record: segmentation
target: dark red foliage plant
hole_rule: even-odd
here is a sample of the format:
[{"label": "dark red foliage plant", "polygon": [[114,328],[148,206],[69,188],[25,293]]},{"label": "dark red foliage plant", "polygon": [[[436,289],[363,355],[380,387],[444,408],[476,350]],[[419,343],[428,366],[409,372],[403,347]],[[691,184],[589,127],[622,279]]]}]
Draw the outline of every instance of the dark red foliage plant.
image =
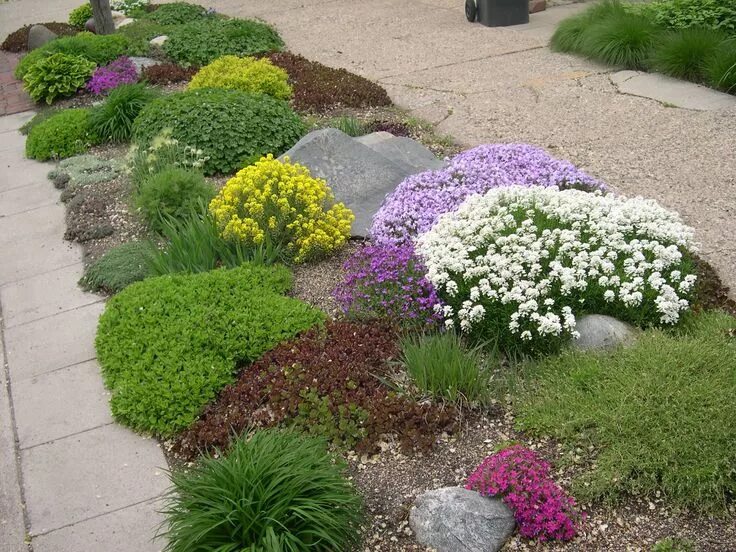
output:
[{"label": "dark red foliage plant", "polygon": [[150,84],[157,85],[162,85],[189,81],[198,70],[197,66],[185,68],[173,63],[162,63],[146,67],[142,70],[141,77]]},{"label": "dark red foliage plant", "polygon": [[236,383],[225,388],[215,402],[205,409],[199,420],[179,437],[173,451],[185,459],[192,459],[202,452],[226,449],[232,437],[251,427],[294,426],[304,431],[325,436],[335,445],[363,452],[376,452],[380,441],[388,437],[397,439],[405,450],[430,448],[440,434],[454,432],[458,412],[452,407],[418,403],[409,397],[397,393],[383,382],[391,379],[394,365],[391,361],[398,356],[397,335],[394,329],[376,322],[369,324],[344,321],[327,323],[324,328],[316,328],[272,350],[254,364],[242,370]]}]

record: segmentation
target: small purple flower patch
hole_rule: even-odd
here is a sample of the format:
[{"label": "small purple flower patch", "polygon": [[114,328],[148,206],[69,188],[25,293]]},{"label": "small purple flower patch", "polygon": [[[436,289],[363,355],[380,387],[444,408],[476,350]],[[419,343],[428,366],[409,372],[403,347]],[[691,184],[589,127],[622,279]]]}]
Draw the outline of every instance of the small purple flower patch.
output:
[{"label": "small purple flower patch", "polygon": [[453,211],[468,197],[475,194],[483,195],[491,189],[510,185],[577,188],[589,190],[606,189],[604,184],[583,172],[567,161],[556,159],[540,148],[525,144],[489,144],[472,148],[453,157],[445,169],[424,172],[407,177],[385,201],[374,217],[371,232],[372,237],[379,243],[402,243],[416,239],[418,235],[427,231],[435,224],[441,215]]},{"label": "small purple flower patch", "polygon": [[501,496],[504,502],[513,512],[519,528],[519,533],[524,537],[541,541],[556,540],[570,540],[577,534],[580,522],[585,516],[577,512],[575,500],[566,494],[550,477],[550,464],[538,456],[535,452],[520,445],[514,445],[486,458],[469,477],[465,488],[478,491],[482,496]]},{"label": "small purple flower patch", "polygon": [[346,273],[344,280],[335,291],[335,297],[343,312],[349,316],[357,318],[383,317],[401,325],[420,326],[437,324],[442,317],[434,310],[439,301],[433,285],[424,277],[426,270],[415,254],[413,245],[409,243],[400,245],[365,245],[353,254],[344,265]]},{"label": "small purple flower patch", "polygon": [[138,73],[134,64],[128,57],[123,56],[116,59],[107,65],[96,69],[86,86],[87,90],[96,95],[102,95],[123,84],[130,84],[138,81]]}]

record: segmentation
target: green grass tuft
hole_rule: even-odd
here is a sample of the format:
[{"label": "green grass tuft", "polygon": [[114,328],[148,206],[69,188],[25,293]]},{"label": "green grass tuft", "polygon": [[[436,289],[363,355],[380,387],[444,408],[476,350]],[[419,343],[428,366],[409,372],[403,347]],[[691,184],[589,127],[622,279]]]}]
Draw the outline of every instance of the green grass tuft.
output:
[{"label": "green grass tuft", "polygon": [[579,53],[598,61],[613,65],[636,70],[644,68],[647,60],[650,56],[656,38],[659,32],[658,28],[646,18],[633,14],[624,12],[610,15],[587,26],[580,41]]},{"label": "green grass tuft", "polygon": [[94,132],[103,139],[113,142],[125,142],[130,140],[134,121],[145,106],[157,96],[155,91],[147,87],[142,83],[136,84],[123,84],[112,90],[102,105],[92,110],[90,116],[90,124]]},{"label": "green grass tuft", "polygon": [[704,80],[706,66],[726,38],[724,34],[713,30],[700,28],[689,28],[670,32],[663,36],[654,49],[648,63],[649,67],[659,72],[675,77],[698,82]]},{"label": "green grass tuft", "polygon": [[588,27],[593,23],[601,21],[613,16],[625,14],[625,11],[621,3],[615,0],[604,0],[603,2],[593,5],[583,12],[577,15],[566,19],[560,23],[551,40],[551,47],[554,51],[567,52],[579,52],[581,48],[583,38]]},{"label": "green grass tuft", "polygon": [[256,431],[250,438],[239,438],[224,458],[205,457],[191,469],[176,471],[171,474],[172,488],[168,495],[164,512],[167,518],[164,534],[168,542],[165,548],[167,552],[217,551],[270,552],[328,552],[353,549],[359,539],[362,516],[362,500],[342,474],[345,465],[328,454],[324,440],[279,430]]},{"label": "green grass tuft", "polygon": [[736,94],[736,37],[722,43],[721,45],[706,65],[705,71],[707,80],[710,86],[732,94]]},{"label": "green grass tuft", "polygon": [[598,354],[570,351],[526,366],[520,387],[514,390],[517,400],[517,421],[520,428],[552,436],[575,446],[593,444],[598,451],[595,465],[576,482],[576,495],[582,499],[616,499],[628,494],[652,496],[661,491],[672,506],[690,508],[696,511],[722,513],[736,494],[736,403],[736,341],[727,330],[736,327],[736,319],[717,311],[688,319],[678,335],[654,330],[645,332],[635,346],[606,354]]}]

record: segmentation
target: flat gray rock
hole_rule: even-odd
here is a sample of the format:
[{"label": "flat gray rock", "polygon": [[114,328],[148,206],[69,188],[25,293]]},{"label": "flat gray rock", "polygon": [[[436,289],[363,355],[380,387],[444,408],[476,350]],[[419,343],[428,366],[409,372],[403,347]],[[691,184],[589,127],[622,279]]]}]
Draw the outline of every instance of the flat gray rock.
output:
[{"label": "flat gray rock", "polygon": [[500,498],[484,497],[477,492],[458,487],[446,487],[425,492],[417,498],[409,516],[409,524],[420,544],[434,549],[438,552],[495,552],[501,549],[505,542],[513,533],[516,524],[513,514]]},{"label": "flat gray rock", "polygon": [[369,147],[377,143],[384,141],[389,140],[395,136],[389,132],[383,131],[378,131],[354,138],[357,141]]},{"label": "flat gray rock", "polygon": [[160,62],[156,60],[146,57],[141,57],[131,56],[129,58],[136,68],[136,70],[140,73],[143,68],[159,64]]},{"label": "flat gray rock", "polygon": [[34,50],[57,38],[58,35],[42,25],[34,25],[29,29],[27,43],[29,51]]},{"label": "flat gray rock", "polygon": [[395,163],[399,163],[410,166],[414,173],[440,169],[445,166],[445,162],[439,159],[426,147],[413,139],[406,137],[396,137],[391,135],[390,138],[377,140],[369,145],[373,150],[383,155]]},{"label": "flat gray rock", "polygon": [[577,319],[576,328],[580,336],[571,343],[574,348],[585,351],[594,350],[603,350],[628,345],[634,342],[636,338],[637,330],[632,326],[610,316],[593,314],[583,316]]},{"label": "flat gray rock", "polygon": [[396,163],[333,127],[310,132],[281,157],[289,156],[290,161],[306,166],[313,176],[325,179],[332,190],[337,201],[345,203],[353,212],[356,218],[352,227],[352,235],[357,236],[367,236],[373,216],[377,211],[386,195],[394,190],[397,185],[407,176],[415,172],[407,165]]}]

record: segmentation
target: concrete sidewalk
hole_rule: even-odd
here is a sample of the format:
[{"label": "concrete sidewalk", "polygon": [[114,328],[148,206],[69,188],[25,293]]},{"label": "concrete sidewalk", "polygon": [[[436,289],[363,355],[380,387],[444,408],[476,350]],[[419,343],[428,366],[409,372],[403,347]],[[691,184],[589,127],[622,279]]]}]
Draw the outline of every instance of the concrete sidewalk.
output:
[{"label": "concrete sidewalk", "polygon": [[76,286],[83,270],[81,249],[64,241],[64,206],[58,202],[58,193],[45,176],[51,165],[23,159],[24,138],[17,130],[33,113],[24,113],[0,117],[0,353],[0,549],[4,552],[27,552],[29,544],[34,552],[69,552],[92,551],[120,552],[161,550],[162,544],[151,542],[160,519],[156,500],[167,487],[166,461],[156,441],[139,436],[115,424],[110,417],[108,400],[95,359],[94,342],[97,320],[105,306],[101,297],[83,292]]}]

